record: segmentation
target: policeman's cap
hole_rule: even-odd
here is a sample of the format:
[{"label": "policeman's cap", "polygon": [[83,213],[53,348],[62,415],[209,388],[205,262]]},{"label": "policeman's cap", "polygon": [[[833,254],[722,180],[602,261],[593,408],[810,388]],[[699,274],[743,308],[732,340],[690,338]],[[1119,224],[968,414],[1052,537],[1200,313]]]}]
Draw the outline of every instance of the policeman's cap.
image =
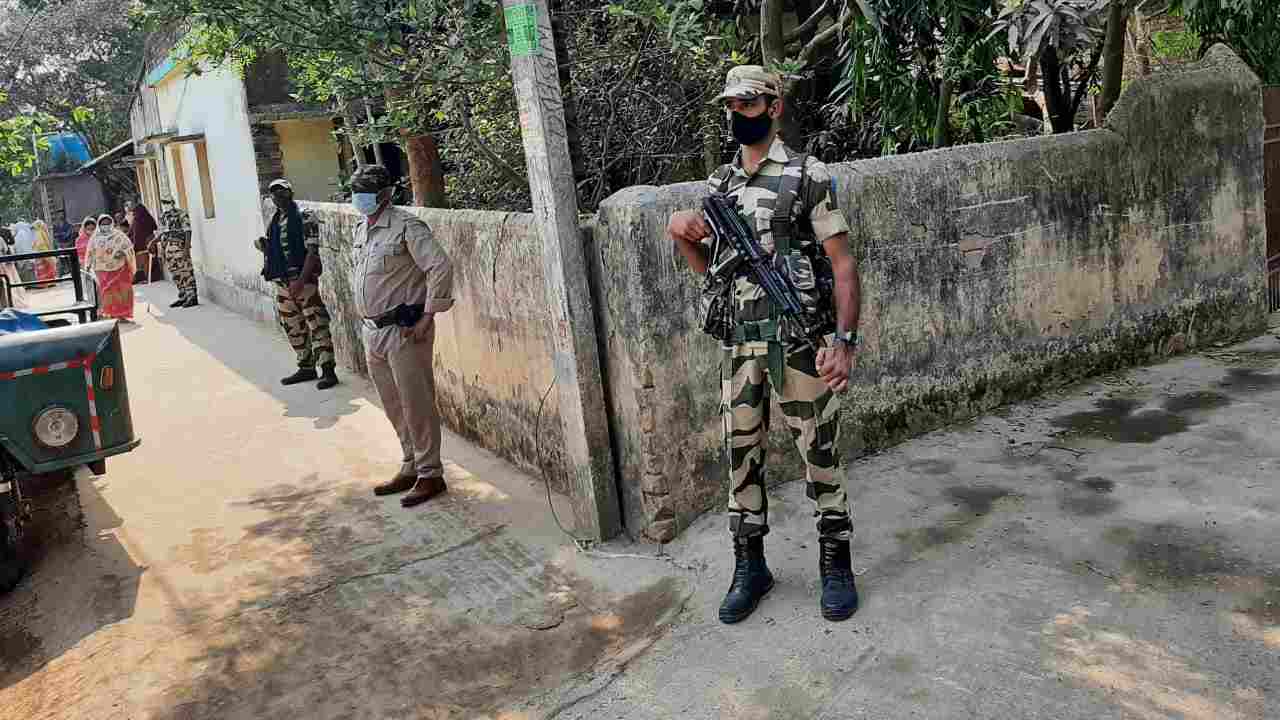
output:
[{"label": "policeman's cap", "polygon": [[375,193],[393,185],[393,180],[390,173],[383,165],[366,165],[356,171],[351,178],[351,188],[353,192]]}]

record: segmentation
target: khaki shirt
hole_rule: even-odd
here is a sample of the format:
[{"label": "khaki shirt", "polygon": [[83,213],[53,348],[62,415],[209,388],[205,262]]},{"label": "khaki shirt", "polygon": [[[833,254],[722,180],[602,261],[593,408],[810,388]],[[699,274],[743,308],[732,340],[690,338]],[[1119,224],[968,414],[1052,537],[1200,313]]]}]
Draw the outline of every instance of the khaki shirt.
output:
[{"label": "khaki shirt", "polygon": [[[740,149],[732,163],[721,167],[709,178],[708,185],[712,192],[718,192],[727,184],[726,192],[736,203],[739,211],[754,228],[762,249],[768,254],[774,251],[771,223],[780,183],[788,162],[795,154],[779,139],[775,138],[766,157],[752,174],[743,167]],[[830,173],[821,161],[810,155],[805,162],[804,181],[791,208],[793,226],[796,230],[791,246],[793,250],[808,252],[813,243],[821,244],[838,234],[850,232],[846,216],[837,206]],[[770,303],[764,289],[755,283],[750,275],[743,275],[735,281],[736,319],[740,321],[764,320],[770,318]]]},{"label": "khaki shirt", "polygon": [[385,209],[374,225],[369,228],[367,217],[357,224],[354,231],[353,263],[354,273],[354,301],[357,312],[364,318],[376,317],[402,304],[425,304],[426,313],[445,312],[453,306],[453,270],[451,261],[435,240],[429,226],[410,213],[393,206]]}]

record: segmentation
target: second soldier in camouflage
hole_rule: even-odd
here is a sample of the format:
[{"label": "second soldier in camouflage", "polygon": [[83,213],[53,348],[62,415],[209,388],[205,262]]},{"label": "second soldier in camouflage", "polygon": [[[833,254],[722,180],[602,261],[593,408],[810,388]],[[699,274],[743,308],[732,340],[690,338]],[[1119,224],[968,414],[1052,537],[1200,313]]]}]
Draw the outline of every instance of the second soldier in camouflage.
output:
[{"label": "second soldier in camouflage", "polygon": [[[722,330],[722,409],[725,450],[730,470],[729,525],[735,548],[735,576],[720,608],[720,619],[728,624],[747,618],[774,583],[764,558],[763,539],[768,532],[765,460],[771,388],[806,466],[808,496],[814,501],[820,542],[819,564],[823,587],[820,611],[828,620],[845,620],[857,610],[858,598],[848,551],[852,526],[838,455],[839,423],[838,393],[846,387],[853,363],[860,297],[857,270],[849,248],[847,220],[837,207],[827,167],[815,158],[789,149],[776,134],[783,107],[780,78],[758,66],[740,66],[730,71],[723,93],[716,99],[724,104],[731,132],[742,146],[733,162],[718,169],[709,180],[710,190],[732,197],[765,252],[776,256],[776,264],[795,288],[826,337],[796,337],[762,287],[744,270],[722,284],[729,326]],[[715,260],[708,242],[710,231],[699,212],[681,212],[673,215],[668,229],[678,249],[696,272],[705,273]]]}]

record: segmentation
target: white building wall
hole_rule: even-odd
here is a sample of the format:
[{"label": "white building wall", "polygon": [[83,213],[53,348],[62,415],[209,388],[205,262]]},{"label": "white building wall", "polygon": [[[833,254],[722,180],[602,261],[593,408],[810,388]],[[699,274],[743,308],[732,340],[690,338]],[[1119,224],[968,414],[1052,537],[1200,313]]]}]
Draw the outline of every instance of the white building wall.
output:
[{"label": "white building wall", "polygon": [[209,69],[199,75],[186,76],[180,67],[155,85],[162,127],[181,136],[203,134],[207,153],[213,200],[213,217],[207,219],[195,144],[166,147],[165,168],[171,187],[176,187],[176,169],[169,153],[179,150],[192,230],[192,252],[201,297],[264,321],[274,321],[273,289],[261,279],[262,257],[252,242],[264,233],[256,163],[243,82],[234,70],[227,68]]}]

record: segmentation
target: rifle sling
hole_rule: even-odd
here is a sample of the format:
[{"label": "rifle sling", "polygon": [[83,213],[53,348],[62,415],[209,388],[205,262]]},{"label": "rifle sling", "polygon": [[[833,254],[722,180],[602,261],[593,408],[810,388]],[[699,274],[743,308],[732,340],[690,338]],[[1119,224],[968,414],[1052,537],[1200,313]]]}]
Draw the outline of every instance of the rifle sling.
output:
[{"label": "rifle sling", "polygon": [[[790,157],[784,168],[774,205],[770,226],[775,256],[785,256],[790,253],[794,230],[792,218],[792,208],[803,185],[805,167],[808,155],[803,152]],[[784,387],[786,360],[784,347],[779,337],[779,308],[770,301],[770,319],[759,321],[739,321],[735,323],[733,338],[735,343],[768,342],[768,365],[771,384],[779,391]],[[732,172],[725,174],[720,183],[720,192],[727,194]]]}]

